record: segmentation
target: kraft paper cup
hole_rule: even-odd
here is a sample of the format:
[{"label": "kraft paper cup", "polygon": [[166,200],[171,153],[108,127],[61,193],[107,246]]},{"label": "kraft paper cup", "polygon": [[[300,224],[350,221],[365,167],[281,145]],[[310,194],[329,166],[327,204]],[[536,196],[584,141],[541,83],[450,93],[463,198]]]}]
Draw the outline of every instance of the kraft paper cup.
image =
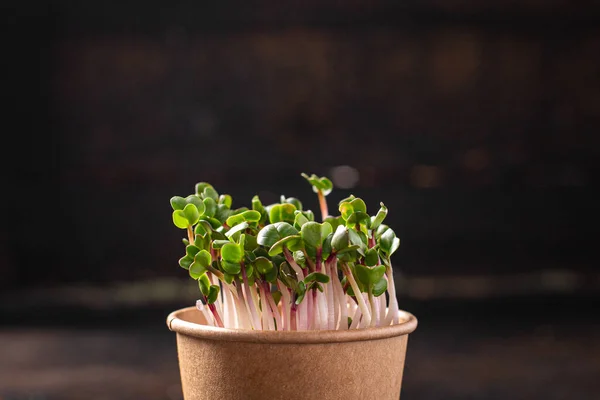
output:
[{"label": "kraft paper cup", "polygon": [[298,400],[312,399],[319,400],[399,400],[408,338],[417,326],[417,319],[408,312],[400,311],[400,323],[392,326],[339,331],[258,331],[220,328],[207,325],[203,315],[194,306],[175,311],[168,316],[167,323],[170,330],[176,332],[179,363],[184,400],[269,400],[273,399]]}]

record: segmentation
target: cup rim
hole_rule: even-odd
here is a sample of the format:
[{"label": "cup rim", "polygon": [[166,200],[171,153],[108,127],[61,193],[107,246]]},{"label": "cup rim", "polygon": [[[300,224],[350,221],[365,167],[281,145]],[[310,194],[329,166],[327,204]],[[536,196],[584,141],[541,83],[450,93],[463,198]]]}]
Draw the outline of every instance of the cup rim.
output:
[{"label": "cup rim", "polygon": [[307,344],[353,342],[383,339],[410,334],[416,329],[418,322],[416,317],[409,312],[399,309],[399,323],[395,325],[347,330],[318,330],[296,331],[270,331],[222,328],[200,324],[189,320],[189,316],[201,312],[192,306],[179,309],[170,313],[167,318],[166,322],[169,329],[180,334],[208,340],[278,344]]}]

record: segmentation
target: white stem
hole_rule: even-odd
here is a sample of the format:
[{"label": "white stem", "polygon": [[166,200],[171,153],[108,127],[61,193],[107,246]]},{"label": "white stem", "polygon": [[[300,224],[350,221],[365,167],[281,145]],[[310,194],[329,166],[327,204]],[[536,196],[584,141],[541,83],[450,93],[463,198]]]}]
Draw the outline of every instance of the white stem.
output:
[{"label": "white stem", "polygon": [[307,299],[304,299],[298,306],[297,312],[298,322],[298,330],[307,330],[308,328],[307,302],[305,300]]},{"label": "white stem", "polygon": [[246,277],[244,275],[243,284],[244,292],[246,297],[247,303],[249,303],[250,312],[255,323],[256,329],[265,329],[265,327],[262,327],[260,318],[258,314],[258,307],[256,303],[255,299],[250,288]]},{"label": "white stem", "polygon": [[226,317],[227,323],[229,328],[234,328],[239,329],[240,327],[238,313],[236,312],[235,301],[230,291],[228,289],[224,294],[224,307],[226,311]]},{"label": "white stem", "polygon": [[378,326],[382,326],[386,315],[386,299],[385,294],[386,293],[382,294],[378,297],[376,297],[376,301],[378,302],[379,307],[378,322]]},{"label": "white stem", "polygon": [[260,304],[260,309],[259,307],[260,314],[263,330],[271,330],[268,322],[267,311],[266,313],[267,308],[265,302],[265,297],[264,290],[263,288],[259,286],[260,296],[262,301],[258,304]]},{"label": "white stem", "polygon": [[384,325],[397,324],[398,320],[399,309],[397,300],[394,280],[393,275],[393,269],[391,265],[386,267],[386,277],[388,282],[389,304],[387,313],[386,317],[384,321]]},{"label": "white stem", "polygon": [[327,307],[327,301],[325,293],[317,291],[317,298],[319,310],[319,314],[320,318],[319,321],[320,323],[318,328],[324,330],[328,329],[329,323],[328,319],[329,313]]},{"label": "white stem", "polygon": [[336,313],[337,309],[335,306],[334,298],[335,290],[333,281],[333,277],[331,274],[331,268],[326,268],[325,273],[330,276],[330,280],[325,287],[325,291],[327,298],[327,309],[328,313],[327,320],[327,327],[330,331],[336,329],[337,321],[337,317]]},{"label": "white stem", "polygon": [[[314,322],[313,327],[314,330],[320,330],[321,328],[320,324],[321,325],[320,321],[321,319],[320,314],[319,303],[317,299],[313,299],[313,306],[312,310],[314,318]],[[312,297],[312,293],[309,293],[311,297]]]},{"label": "white stem", "polygon": [[[281,315],[276,304],[275,303],[273,298],[270,292],[267,295],[267,300],[271,310],[272,317],[274,317],[277,326],[276,329],[279,330],[283,330],[283,325]],[[265,287],[265,291],[267,290]]]},{"label": "white stem", "polygon": [[[359,328],[365,328],[369,327],[371,323],[371,319],[368,320],[364,318],[361,318]],[[361,293],[360,297],[362,298],[366,305],[367,303],[368,305],[368,299],[367,294],[363,293]],[[368,315],[372,318],[371,314]],[[370,313],[370,308],[368,308],[369,310]]]},{"label": "white stem", "polygon": [[213,315],[212,314],[202,302],[201,300],[197,300],[196,305],[197,309],[201,311],[203,314],[207,322],[207,325],[211,326],[215,326],[217,325]]},{"label": "white stem", "polygon": [[358,328],[362,314],[361,308],[357,306],[354,311],[353,316],[352,322],[349,328],[350,329],[354,329]]},{"label": "white stem", "polygon": [[370,304],[372,316],[371,322],[369,326],[374,328],[377,324],[379,318],[378,311],[379,309],[375,303],[375,299],[373,295],[371,290],[368,294],[369,306]]},{"label": "white stem", "polygon": [[249,329],[256,330],[260,329],[260,322],[255,319],[253,314],[251,313],[249,301],[244,294],[241,283],[238,279],[237,283],[238,299],[238,306],[240,311],[243,310],[245,311],[245,315],[249,324]]},{"label": "white stem", "polygon": [[291,299],[287,287],[277,280],[277,283],[279,290],[282,294],[282,307],[284,318],[284,322],[283,324],[284,330],[289,331],[291,328],[291,312],[290,308],[291,304],[290,303]]},{"label": "white stem", "polygon": [[354,292],[356,299],[357,297],[358,304],[361,309],[364,318],[363,319],[366,325],[369,326],[371,321],[371,315],[369,311],[369,307],[368,307],[362,294],[355,280],[349,267],[344,264],[343,266],[344,272]]},{"label": "white stem", "polygon": [[307,329],[311,330],[312,329],[317,329],[316,326],[316,316],[317,314],[315,309],[315,305],[312,296],[312,292],[311,294],[310,292],[305,295],[305,299],[303,300],[307,302]]},{"label": "white stem", "polygon": [[[307,318],[307,303],[305,298],[297,307],[297,314],[298,324],[297,326],[298,330],[307,330],[308,323]],[[288,249],[284,246],[283,250],[286,260],[290,265],[295,272],[297,276],[297,281],[303,281],[305,277],[301,267],[296,263],[293,257]]]},{"label": "white stem", "polygon": [[331,271],[331,278],[333,282],[335,307],[335,315],[336,325],[335,329],[348,330],[348,325],[347,321],[348,317],[348,307],[347,298],[343,290],[337,271],[337,266],[334,262],[330,265]]}]

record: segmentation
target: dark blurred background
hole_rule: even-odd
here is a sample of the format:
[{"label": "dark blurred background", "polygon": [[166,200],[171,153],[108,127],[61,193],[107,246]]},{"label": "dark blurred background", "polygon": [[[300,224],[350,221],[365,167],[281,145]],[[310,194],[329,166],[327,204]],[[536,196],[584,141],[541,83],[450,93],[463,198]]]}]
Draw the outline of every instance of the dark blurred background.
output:
[{"label": "dark blurred background", "polygon": [[246,2],[144,1],[22,2],[5,9],[5,98],[3,215],[0,248],[0,399],[181,399],[174,336],[163,322],[169,311],[195,303],[197,286],[176,263],[183,251],[181,232],[171,224],[170,196],[191,194],[197,181],[207,181],[245,206],[256,193],[268,204],[283,195],[299,197],[309,209],[318,210],[316,199],[300,172],[329,176],[337,187],[328,199],[331,208],[350,193],[362,197],[374,211],[382,200],[391,210],[387,220],[403,241],[394,258],[401,306],[417,315],[421,325],[411,337],[403,386],[403,399],[596,399],[600,394],[600,276],[596,246],[598,226],[596,222],[600,116],[600,6],[599,2],[470,0]]}]

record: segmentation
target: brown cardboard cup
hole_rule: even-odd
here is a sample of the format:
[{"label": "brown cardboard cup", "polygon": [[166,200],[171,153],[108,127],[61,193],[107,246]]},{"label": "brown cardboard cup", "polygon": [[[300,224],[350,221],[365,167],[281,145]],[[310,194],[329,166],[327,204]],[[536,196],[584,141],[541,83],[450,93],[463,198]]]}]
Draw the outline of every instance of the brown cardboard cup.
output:
[{"label": "brown cardboard cup", "polygon": [[167,323],[169,329],[176,332],[179,363],[184,399],[189,400],[294,400],[298,399],[333,400],[399,400],[408,336],[417,327],[417,319],[408,312],[400,311],[400,323],[392,326],[340,331],[259,331],[228,329],[207,326],[203,314],[193,306],[175,311],[168,316]]}]

